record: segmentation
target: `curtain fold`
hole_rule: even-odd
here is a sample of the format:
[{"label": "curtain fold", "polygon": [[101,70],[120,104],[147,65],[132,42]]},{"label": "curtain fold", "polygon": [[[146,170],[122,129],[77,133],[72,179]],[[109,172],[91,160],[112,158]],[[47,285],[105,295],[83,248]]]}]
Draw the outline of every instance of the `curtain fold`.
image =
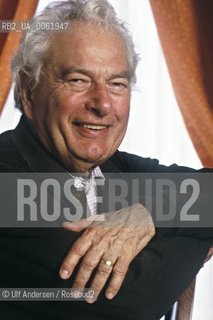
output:
[{"label": "curtain fold", "polygon": [[[10,66],[11,59],[19,44],[22,33],[18,32],[11,31],[8,33],[4,33],[0,38],[0,72],[1,76],[0,87],[0,114],[3,109],[5,102],[7,98],[11,83],[11,79]],[[4,0],[0,0],[0,20],[8,20],[13,19],[13,21],[27,21],[33,16],[37,6],[38,0],[32,0],[28,1],[24,0],[14,0],[10,1]]]},{"label": "curtain fold", "polygon": [[[17,3],[18,5],[18,0],[4,1],[6,0],[0,0],[0,20],[12,20],[16,9]],[[0,33],[0,55],[7,36],[7,33],[1,32]]]},{"label": "curtain fold", "polygon": [[167,63],[168,68],[178,103],[191,138],[197,152],[204,166],[213,166],[213,58],[213,43],[212,39],[213,29],[213,1],[209,0],[202,1],[198,0],[150,0],[160,39]]}]

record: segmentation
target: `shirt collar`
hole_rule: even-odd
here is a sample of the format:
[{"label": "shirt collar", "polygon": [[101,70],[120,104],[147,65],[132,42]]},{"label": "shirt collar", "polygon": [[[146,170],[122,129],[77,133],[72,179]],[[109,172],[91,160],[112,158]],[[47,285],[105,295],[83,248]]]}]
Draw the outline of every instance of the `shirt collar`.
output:
[{"label": "shirt collar", "polygon": [[105,178],[99,166],[96,166],[92,171],[89,177],[88,178],[84,178],[80,176],[74,176],[74,175],[70,173],[70,174],[74,180],[74,187],[77,189],[84,188],[88,189],[91,184],[96,184],[95,179],[97,179],[97,178],[105,180]]}]

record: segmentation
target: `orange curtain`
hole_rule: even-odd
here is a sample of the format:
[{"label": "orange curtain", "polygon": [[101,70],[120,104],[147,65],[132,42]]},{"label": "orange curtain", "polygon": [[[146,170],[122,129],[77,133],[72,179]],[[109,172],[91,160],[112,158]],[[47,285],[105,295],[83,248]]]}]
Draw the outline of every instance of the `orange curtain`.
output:
[{"label": "orange curtain", "polygon": [[213,42],[212,38],[213,34],[213,0],[203,0],[150,0],[154,16],[170,74],[177,100],[189,133],[199,156],[204,166],[213,166]]},{"label": "orange curtain", "polygon": [[[18,0],[4,1],[6,0],[0,0],[0,19],[3,20],[12,20],[17,6]],[[7,33],[1,32],[0,33],[0,54],[6,39]]]},{"label": "orange curtain", "polygon": [[[5,102],[7,98],[11,83],[10,63],[12,56],[16,50],[20,41],[21,36],[21,32],[10,31],[9,33],[0,33],[0,73],[1,77],[0,86],[0,114],[3,109]],[[9,20],[13,19],[13,21],[27,21],[33,16],[37,6],[38,0],[9,0],[11,1],[5,0],[0,0],[0,20]]]}]

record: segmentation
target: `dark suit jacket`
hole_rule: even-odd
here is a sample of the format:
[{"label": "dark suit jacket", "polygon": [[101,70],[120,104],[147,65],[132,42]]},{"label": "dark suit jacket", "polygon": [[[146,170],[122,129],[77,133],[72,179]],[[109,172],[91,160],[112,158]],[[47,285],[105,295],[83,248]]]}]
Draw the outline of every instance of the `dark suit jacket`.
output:
[{"label": "dark suit jacket", "polygon": [[[160,318],[170,307],[195,276],[202,265],[211,244],[213,236],[212,230],[208,230],[207,234],[204,230],[157,230],[155,237],[147,246],[134,260],[131,264],[123,285],[118,295],[111,301],[107,300],[102,293],[97,302],[91,305],[83,301],[55,302],[0,302],[0,312],[2,319],[43,320],[69,320],[73,319],[84,320],[116,319],[129,320],[155,320]],[[78,235],[60,228],[0,228],[0,287],[23,288],[53,288],[71,287],[73,278],[65,281],[59,278],[58,271],[63,259]],[[27,120],[23,118],[16,129],[5,133],[0,136],[0,172],[64,172],[65,168],[43,147],[28,127]],[[160,166],[157,160],[146,159],[117,151],[102,167],[103,172],[147,172],[186,171],[190,169],[174,165],[170,167]]]}]

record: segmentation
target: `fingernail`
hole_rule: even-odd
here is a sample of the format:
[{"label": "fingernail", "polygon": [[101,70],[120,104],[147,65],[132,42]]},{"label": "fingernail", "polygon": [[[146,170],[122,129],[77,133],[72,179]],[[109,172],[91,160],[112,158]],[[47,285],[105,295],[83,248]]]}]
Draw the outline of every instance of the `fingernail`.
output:
[{"label": "fingernail", "polygon": [[92,298],[87,298],[86,301],[87,303],[91,304],[95,302],[96,301]]},{"label": "fingernail", "polygon": [[113,298],[113,294],[111,292],[107,292],[109,293],[106,293],[106,297],[109,299],[112,299]]},{"label": "fingernail", "polygon": [[68,275],[69,277],[69,272],[66,270],[61,270],[60,273],[60,277],[64,279],[67,279]]}]

